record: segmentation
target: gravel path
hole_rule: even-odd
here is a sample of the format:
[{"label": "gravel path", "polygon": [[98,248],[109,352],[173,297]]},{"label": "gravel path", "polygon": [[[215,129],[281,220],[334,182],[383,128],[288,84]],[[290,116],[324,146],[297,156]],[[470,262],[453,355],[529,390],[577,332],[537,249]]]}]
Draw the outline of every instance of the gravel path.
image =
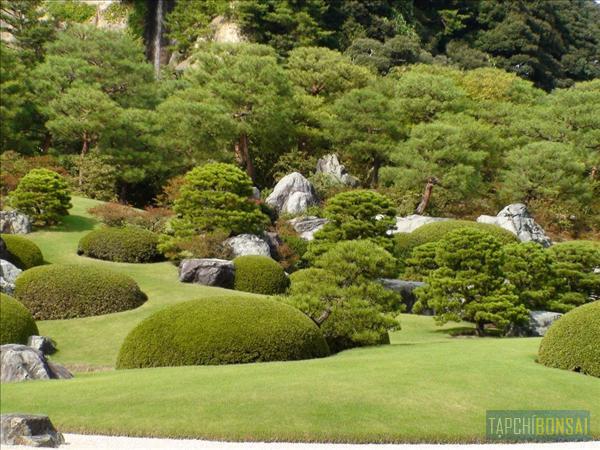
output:
[{"label": "gravel path", "polygon": [[[360,445],[338,444],[271,443],[232,443],[196,440],[189,440],[117,437],[89,435],[65,434],[67,444],[58,448],[65,450],[199,450],[339,450],[494,450],[587,450],[600,449],[600,442],[573,443],[559,444],[515,444],[511,445],[497,444],[467,445],[449,444],[445,445],[423,444],[378,444]],[[1,448],[20,450],[33,449],[33,447],[17,446],[4,446]]]}]

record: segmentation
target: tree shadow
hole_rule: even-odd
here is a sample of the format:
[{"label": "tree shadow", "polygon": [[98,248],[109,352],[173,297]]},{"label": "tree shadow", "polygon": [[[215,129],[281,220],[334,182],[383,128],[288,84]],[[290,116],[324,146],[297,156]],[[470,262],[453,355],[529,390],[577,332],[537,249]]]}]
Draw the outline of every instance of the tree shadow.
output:
[{"label": "tree shadow", "polygon": [[91,230],[95,227],[98,222],[95,219],[87,217],[75,215],[70,215],[62,218],[62,222],[59,224],[48,229],[51,231],[70,232],[79,232]]}]

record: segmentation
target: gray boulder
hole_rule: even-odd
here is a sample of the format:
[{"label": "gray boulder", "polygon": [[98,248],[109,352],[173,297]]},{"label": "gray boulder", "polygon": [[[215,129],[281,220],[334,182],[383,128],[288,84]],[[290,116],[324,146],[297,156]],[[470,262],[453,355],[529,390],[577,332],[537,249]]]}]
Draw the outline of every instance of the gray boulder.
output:
[{"label": "gray boulder", "polygon": [[250,234],[243,234],[227,239],[224,243],[231,248],[234,257],[241,256],[250,255],[271,256],[271,249],[268,242],[264,239],[256,235]]},{"label": "gray boulder", "polygon": [[44,415],[16,414],[4,414],[0,416],[0,445],[21,445],[33,447],[37,447],[56,448],[60,445],[65,443],[65,439],[61,433],[57,431],[48,417]]},{"label": "gray boulder", "polygon": [[49,338],[44,336],[33,335],[28,338],[27,345],[32,348],[36,349],[46,355],[50,355],[56,352],[55,344],[53,340]]},{"label": "gray boulder", "polygon": [[315,216],[306,216],[304,217],[298,217],[288,221],[288,222],[300,236],[303,239],[310,241],[314,239],[314,234],[321,229],[322,229],[325,224],[329,222],[329,219],[319,218]]},{"label": "gray boulder", "polygon": [[396,224],[394,228],[388,232],[388,234],[405,233],[409,233],[426,224],[450,220],[451,219],[444,218],[424,216],[415,214],[404,217],[396,217]]},{"label": "gray boulder", "polygon": [[521,242],[536,242],[548,248],[552,243],[545,233],[542,227],[534,221],[525,204],[518,203],[509,205],[502,209],[497,216],[491,216],[483,215],[478,217],[477,222],[497,225],[515,234]]},{"label": "gray boulder", "polygon": [[229,288],[233,287],[235,270],[233,262],[221,259],[207,258],[205,259],[185,259],[180,263],[179,270],[179,280],[182,282],[195,283],[210,286]]},{"label": "gray boulder", "polygon": [[23,271],[10,262],[2,259],[0,259],[0,292],[2,292],[10,295],[14,293],[16,279]]},{"label": "gray boulder", "polygon": [[318,204],[318,198],[315,190],[312,184],[303,176],[299,172],[294,172],[282,178],[276,185],[273,191],[264,202],[272,207],[280,214],[300,214],[304,212],[311,206]]},{"label": "gray boulder", "polygon": [[261,196],[260,190],[257,187],[253,186],[252,189],[252,195],[251,197],[256,200],[260,200]]},{"label": "gray boulder", "polygon": [[336,154],[328,154],[318,160],[316,167],[316,173],[321,173],[329,175],[337,182],[348,186],[355,187],[359,185],[359,180],[348,173],[344,165],[340,163]]},{"label": "gray boulder", "polygon": [[531,336],[544,336],[549,328],[556,320],[560,318],[563,314],[555,312],[543,311],[530,311],[529,330]]},{"label": "gray boulder", "polygon": [[0,345],[0,382],[17,382],[29,380],[48,379],[65,379],[72,378],[72,374],[65,368],[58,364],[48,361],[42,352],[25,345],[13,344]]},{"label": "gray boulder", "polygon": [[32,232],[32,224],[31,220],[28,216],[17,211],[0,211],[0,233],[9,234],[26,234]]},{"label": "gray boulder", "polygon": [[[379,280],[385,288],[399,293],[402,296],[403,304],[407,307],[405,312],[410,313],[417,299],[414,290],[425,285],[424,282],[402,280],[398,279],[386,279],[384,278]],[[426,315],[430,315],[427,310]]]}]

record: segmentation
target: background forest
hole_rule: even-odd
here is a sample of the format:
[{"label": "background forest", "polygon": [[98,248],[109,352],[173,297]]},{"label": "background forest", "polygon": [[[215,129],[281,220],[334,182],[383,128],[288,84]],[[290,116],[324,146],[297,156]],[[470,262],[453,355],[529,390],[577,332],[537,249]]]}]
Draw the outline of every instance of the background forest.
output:
[{"label": "background forest", "polygon": [[[82,195],[103,200],[115,200],[140,207],[172,205],[185,172],[209,161],[235,162],[248,173],[265,198],[280,177],[295,170],[310,178],[324,200],[341,189],[314,175],[317,158],[334,152],[361,184],[390,196],[400,216],[413,213],[428,180],[437,179],[426,215],[473,218],[483,213],[494,214],[507,203],[526,202],[540,223],[556,235],[594,235],[600,228],[600,43],[600,5],[590,0],[480,2],[453,0],[408,1],[376,0],[248,0],[164,1],[163,39],[168,56],[159,69],[152,61],[154,2],[113,2],[103,11],[104,26],[100,26],[96,6],[76,1],[58,2],[3,0],[1,4],[0,126],[1,188],[4,197],[31,168],[46,167],[65,175]],[[219,23],[234,27],[240,42],[218,42],[216,28]]]}]

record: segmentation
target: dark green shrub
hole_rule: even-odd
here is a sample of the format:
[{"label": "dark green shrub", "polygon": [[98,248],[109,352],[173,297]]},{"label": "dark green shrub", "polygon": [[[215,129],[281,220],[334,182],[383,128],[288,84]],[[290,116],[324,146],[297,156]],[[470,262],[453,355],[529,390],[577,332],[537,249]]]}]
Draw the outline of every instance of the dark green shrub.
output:
[{"label": "dark green shrub", "polygon": [[289,284],[289,280],[282,267],[275,261],[269,257],[249,255],[235,258],[233,261],[235,268],[235,272],[234,289],[242,291],[268,295],[279,294],[285,292]]},{"label": "dark green shrub", "polygon": [[42,253],[38,246],[33,242],[21,236],[15,235],[2,234],[0,236],[5,243],[8,253],[8,260],[21,269],[24,270],[44,264],[44,261]]},{"label": "dark green shrub", "polygon": [[330,352],[322,334],[314,323],[294,308],[266,298],[245,298],[239,297],[204,298],[178,304],[160,311],[147,318],[129,333],[121,348],[116,365],[118,369],[170,366],[232,364],[271,361],[297,360],[327,356]]},{"label": "dark green shrub", "polygon": [[220,230],[226,231],[232,235],[246,233],[260,234],[270,219],[262,213],[258,205],[251,200],[252,192],[252,182],[246,174],[234,165],[221,163],[210,163],[196,168],[186,174],[177,199],[174,205],[174,209],[178,217],[172,221],[173,229],[177,237],[188,237],[199,233]]},{"label": "dark green shrub", "polygon": [[76,318],[117,312],[136,308],[145,302],[147,298],[133,279],[127,276],[102,267],[74,265],[62,265],[54,264],[30,269],[22,273],[16,281],[15,295],[31,312],[34,318],[39,320]]},{"label": "dark green shrub", "polygon": [[35,223],[43,226],[57,223],[63,216],[68,215],[68,211],[72,206],[70,202],[71,198],[66,180],[60,175],[52,170],[44,169],[33,169],[21,179],[16,189],[10,194],[9,202],[12,207],[30,216]]},{"label": "dark green shrub", "polygon": [[542,340],[539,349],[538,361],[546,366],[578,372],[600,378],[600,300],[577,307],[553,323]]},{"label": "dark green shrub", "polygon": [[0,345],[11,343],[16,344],[26,344],[29,336],[39,334],[37,326],[30,312],[19,302],[10,296],[0,293]]},{"label": "dark green shrub", "polygon": [[567,312],[573,308],[600,297],[600,276],[593,271],[600,266],[600,243],[593,241],[570,241],[553,245],[548,250],[552,260],[552,269],[554,273],[554,286],[557,292],[556,300],[550,302],[550,308],[555,311]]},{"label": "dark green shrub", "polygon": [[153,262],[160,258],[160,254],[157,249],[158,241],[158,235],[150,231],[136,227],[127,227],[123,228],[104,228],[92,231],[79,240],[78,254],[99,259],[118,262],[139,263]]}]

